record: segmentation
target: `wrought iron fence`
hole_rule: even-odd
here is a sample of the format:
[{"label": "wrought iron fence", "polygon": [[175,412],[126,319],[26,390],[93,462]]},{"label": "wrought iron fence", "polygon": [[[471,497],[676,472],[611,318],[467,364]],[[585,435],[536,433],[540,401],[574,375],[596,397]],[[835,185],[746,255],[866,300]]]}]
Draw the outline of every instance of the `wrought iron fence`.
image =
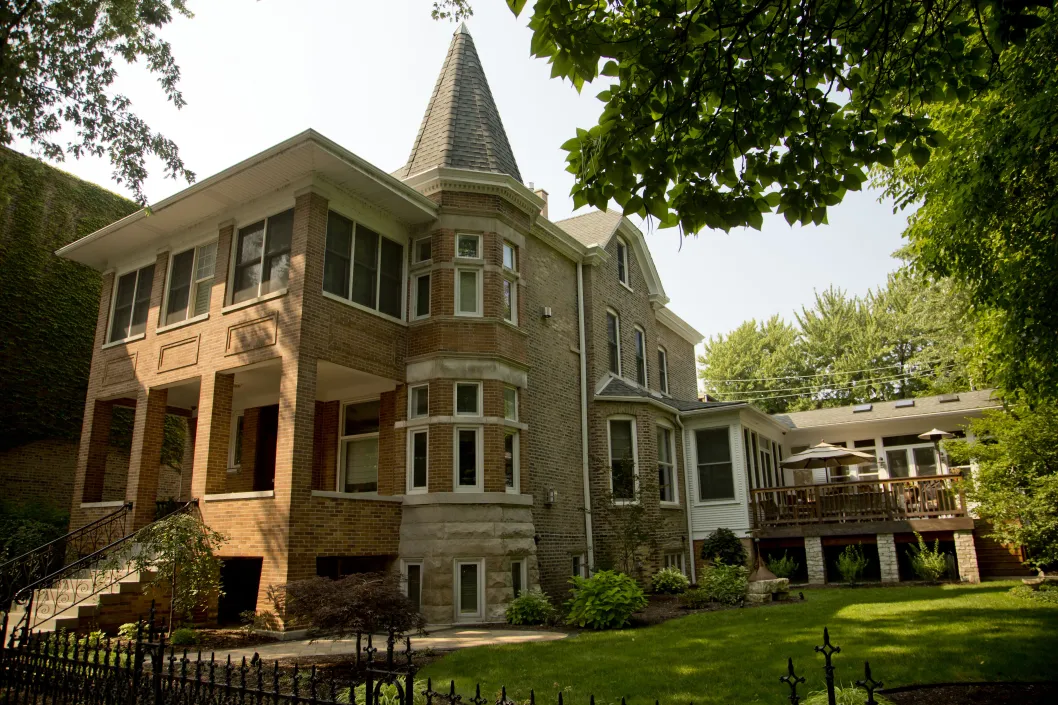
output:
[{"label": "wrought iron fence", "polygon": [[[829,705],[836,705],[837,698],[835,678],[835,667],[833,663],[833,656],[841,651],[840,647],[831,644],[828,630],[825,626],[823,636],[823,645],[814,647],[815,652],[823,654],[824,658],[824,676],[825,688]],[[791,691],[787,698],[791,705],[799,705],[803,698],[797,692],[798,686],[806,683],[806,678],[796,675],[792,657],[788,659],[787,674],[779,678],[780,682],[786,684]],[[865,675],[863,679],[854,681],[855,687],[863,689],[867,693],[866,705],[878,705],[875,696],[875,692],[883,687],[883,683],[873,679],[869,662],[865,661],[864,666]]]}]

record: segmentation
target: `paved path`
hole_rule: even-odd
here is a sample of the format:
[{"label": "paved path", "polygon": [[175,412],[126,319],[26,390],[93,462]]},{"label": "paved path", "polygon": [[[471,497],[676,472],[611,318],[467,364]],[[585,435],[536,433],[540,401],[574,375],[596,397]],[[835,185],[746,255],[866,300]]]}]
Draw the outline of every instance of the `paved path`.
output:
[{"label": "paved path", "polygon": [[[424,637],[412,637],[412,647],[416,650],[430,649],[443,651],[460,649],[469,647],[559,640],[568,637],[569,633],[552,631],[453,627],[432,630]],[[314,656],[331,656],[356,653],[356,638],[339,640],[322,639],[315,641],[303,640],[280,642],[224,652],[218,650],[217,655],[219,660],[230,654],[233,662],[245,656],[250,659],[256,651],[265,662],[280,659],[303,659]],[[384,649],[385,641],[381,638],[375,645]]]}]

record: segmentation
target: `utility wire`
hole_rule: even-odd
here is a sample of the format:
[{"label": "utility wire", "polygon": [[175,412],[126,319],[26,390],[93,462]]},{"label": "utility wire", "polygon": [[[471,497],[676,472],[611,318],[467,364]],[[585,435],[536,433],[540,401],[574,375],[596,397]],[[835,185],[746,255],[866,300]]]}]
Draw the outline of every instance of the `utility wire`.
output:
[{"label": "utility wire", "polygon": [[[905,379],[911,379],[926,375],[932,375],[942,371],[948,371],[955,367],[955,362],[930,370],[925,370],[918,372],[908,372],[898,375],[882,377],[875,377],[831,383],[827,382],[820,382],[816,384],[797,387],[786,387],[756,390],[733,390],[729,393],[738,395],[751,394],[771,394],[779,392],[788,392],[832,389],[847,388],[875,383],[885,383]],[[713,390],[719,393],[725,393],[720,390]]]},{"label": "utility wire", "polygon": [[857,381],[849,384],[831,385],[824,384],[811,387],[735,392],[734,394],[740,397],[750,394],[772,394],[776,392],[794,392],[787,394],[781,394],[772,396],[723,399],[723,401],[762,401],[766,400],[806,396],[827,391],[849,391],[859,386],[866,386],[870,384],[881,384],[905,380],[919,379],[928,376],[935,376],[936,372],[947,371],[954,367],[953,363],[950,367],[922,374],[911,374],[888,378],[880,378]]},{"label": "utility wire", "polygon": [[[847,370],[817,373],[805,375],[788,375],[776,377],[762,378],[747,378],[715,379],[703,378],[703,380],[709,383],[739,383],[753,381],[770,381],[803,379],[836,375],[854,374],[862,372],[870,372],[880,370],[891,369],[895,367],[903,367],[903,363],[897,363],[892,365],[856,370]],[[929,361],[916,361],[917,364],[928,364],[942,361],[938,359]]]}]

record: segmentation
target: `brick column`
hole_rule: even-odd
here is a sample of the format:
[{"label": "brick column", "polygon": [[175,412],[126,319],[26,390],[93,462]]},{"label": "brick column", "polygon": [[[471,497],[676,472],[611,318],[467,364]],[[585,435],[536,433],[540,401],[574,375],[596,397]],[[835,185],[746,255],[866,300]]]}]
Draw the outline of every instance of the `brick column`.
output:
[{"label": "brick column", "polygon": [[208,494],[216,494],[225,492],[234,384],[234,375],[217,373],[213,375],[203,375],[201,383],[195,445],[194,472],[192,479],[192,496],[200,498]]},{"label": "brick column", "polygon": [[126,491],[126,500],[133,502],[133,529],[138,529],[153,521],[157,496],[167,403],[168,389],[152,389],[141,392],[137,397]]},{"label": "brick column", "polygon": [[825,563],[821,539],[821,537],[815,536],[809,536],[804,539],[805,543],[806,559],[806,566],[808,574],[808,582],[811,584],[824,584],[826,581],[826,576]]},{"label": "brick column", "polygon": [[954,537],[959,574],[961,582],[976,583],[980,582],[980,578],[973,532],[969,531],[954,531]]},{"label": "brick column", "polygon": [[73,499],[74,509],[78,509],[80,503],[98,502],[103,501],[106,469],[109,447],[109,439],[111,428],[113,405],[110,401],[97,400],[90,407],[91,417],[85,420],[85,425],[90,429],[86,455],[86,463],[82,489],[79,495],[75,484],[75,495]]},{"label": "brick column", "polygon": [[877,547],[880,565],[881,581],[884,583],[899,582],[899,572],[894,534],[877,534]]}]

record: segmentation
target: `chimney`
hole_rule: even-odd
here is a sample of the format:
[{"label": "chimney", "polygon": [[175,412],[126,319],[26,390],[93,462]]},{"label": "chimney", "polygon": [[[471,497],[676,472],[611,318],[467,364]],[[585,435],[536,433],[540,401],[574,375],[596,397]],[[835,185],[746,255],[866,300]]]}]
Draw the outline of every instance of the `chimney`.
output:
[{"label": "chimney", "polygon": [[543,189],[533,189],[534,194],[541,198],[544,202],[543,208],[541,210],[541,216],[548,219],[548,192]]}]

